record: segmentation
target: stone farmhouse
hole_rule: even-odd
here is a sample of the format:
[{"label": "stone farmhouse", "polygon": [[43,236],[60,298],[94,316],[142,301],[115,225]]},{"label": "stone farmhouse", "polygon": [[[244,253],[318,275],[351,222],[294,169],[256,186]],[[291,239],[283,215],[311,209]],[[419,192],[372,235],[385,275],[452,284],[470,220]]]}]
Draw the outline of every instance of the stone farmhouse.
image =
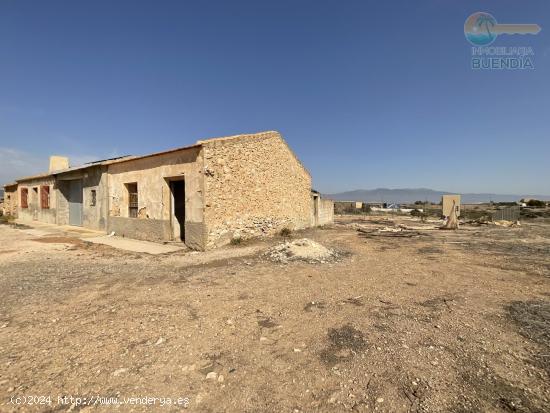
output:
[{"label": "stone farmhouse", "polygon": [[333,219],[333,203],[312,190],[311,176],[291,150],[278,132],[270,131],[260,133],[232,136],[198,141],[193,145],[143,156],[130,156],[94,162],[70,169],[67,157],[50,157],[50,172],[20,179],[4,189],[11,201],[10,213],[22,221],[36,221],[60,225],[75,225],[136,239],[155,241],[181,241],[191,248],[202,250],[225,244],[236,238],[247,238],[278,233],[282,228],[298,229],[331,223]]}]

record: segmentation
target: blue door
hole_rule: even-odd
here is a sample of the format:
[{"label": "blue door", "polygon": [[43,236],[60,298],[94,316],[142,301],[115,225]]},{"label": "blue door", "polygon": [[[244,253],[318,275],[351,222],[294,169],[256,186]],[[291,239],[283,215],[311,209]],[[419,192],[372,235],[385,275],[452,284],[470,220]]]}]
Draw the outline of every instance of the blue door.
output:
[{"label": "blue door", "polygon": [[82,190],[82,180],[72,180],[68,182],[70,186],[69,193],[69,224],[76,226],[82,226],[82,201],[83,197]]}]

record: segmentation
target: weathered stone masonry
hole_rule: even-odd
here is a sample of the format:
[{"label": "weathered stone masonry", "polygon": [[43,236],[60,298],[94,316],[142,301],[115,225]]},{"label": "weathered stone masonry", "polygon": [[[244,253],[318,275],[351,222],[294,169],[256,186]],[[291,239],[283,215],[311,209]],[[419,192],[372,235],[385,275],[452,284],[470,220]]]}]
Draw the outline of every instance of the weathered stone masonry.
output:
[{"label": "weathered stone masonry", "polygon": [[[195,145],[139,157],[127,157],[101,161],[75,168],[68,168],[67,158],[55,157],[51,166],[67,168],[19,180],[19,199],[21,188],[29,188],[29,208],[16,208],[23,220],[35,220],[63,225],[73,224],[114,233],[120,236],[153,241],[184,241],[189,247],[201,250],[225,244],[236,238],[247,238],[277,233],[284,228],[294,230],[332,222],[332,201],[321,200],[318,193],[312,194],[310,175],[277,132],[271,131],[254,134],[241,135],[198,141]],[[34,197],[33,186],[51,185],[50,209],[41,209]]]},{"label": "weathered stone masonry", "polygon": [[205,211],[205,220],[208,232],[207,247],[228,242],[231,238],[240,237],[244,238],[275,233],[283,228],[298,229],[311,226],[311,177],[277,132],[266,132],[258,134],[217,139],[201,142],[204,149]]}]

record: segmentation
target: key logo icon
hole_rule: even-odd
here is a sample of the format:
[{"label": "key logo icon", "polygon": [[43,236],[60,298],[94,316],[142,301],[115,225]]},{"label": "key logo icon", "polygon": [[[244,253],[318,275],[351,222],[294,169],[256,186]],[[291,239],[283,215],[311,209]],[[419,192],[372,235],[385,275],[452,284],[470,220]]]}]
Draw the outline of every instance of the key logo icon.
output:
[{"label": "key logo icon", "polygon": [[512,35],[517,34],[530,34],[537,35],[541,30],[540,26],[536,24],[499,24],[491,14],[484,12],[476,12],[467,18],[464,25],[464,31],[466,39],[474,46],[487,46],[493,43],[498,36],[502,34],[508,34]]}]

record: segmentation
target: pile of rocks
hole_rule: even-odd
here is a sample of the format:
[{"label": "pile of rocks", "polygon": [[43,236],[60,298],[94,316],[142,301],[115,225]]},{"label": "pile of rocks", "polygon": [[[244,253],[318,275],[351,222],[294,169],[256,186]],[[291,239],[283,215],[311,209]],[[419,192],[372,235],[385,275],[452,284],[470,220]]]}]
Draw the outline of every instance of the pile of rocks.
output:
[{"label": "pile of rocks", "polygon": [[276,262],[287,263],[290,261],[305,261],[311,263],[323,263],[332,262],[339,258],[338,253],[331,249],[327,248],[320,244],[307,238],[304,238],[293,241],[289,241],[275,246],[268,250],[266,254],[270,259]]}]

